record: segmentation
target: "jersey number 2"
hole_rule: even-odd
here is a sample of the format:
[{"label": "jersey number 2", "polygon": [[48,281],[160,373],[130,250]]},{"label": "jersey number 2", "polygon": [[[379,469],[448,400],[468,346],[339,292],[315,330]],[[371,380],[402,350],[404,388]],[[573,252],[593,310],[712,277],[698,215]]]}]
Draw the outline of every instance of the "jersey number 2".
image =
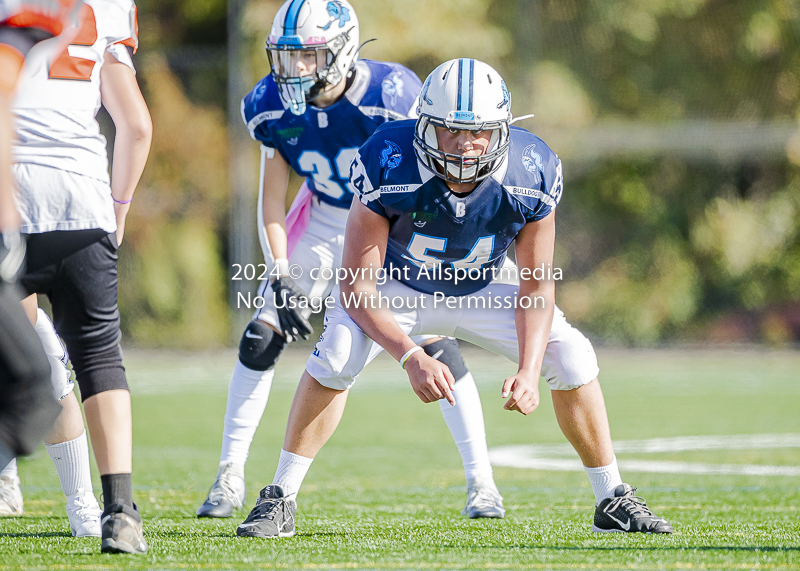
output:
[{"label": "jersey number 2", "polygon": [[89,81],[96,62],[92,60],[69,55],[69,46],[92,46],[98,38],[96,19],[93,9],[88,4],[83,4],[79,15],[80,21],[80,29],[72,42],[51,65],[49,71],[49,79],[55,79]]}]

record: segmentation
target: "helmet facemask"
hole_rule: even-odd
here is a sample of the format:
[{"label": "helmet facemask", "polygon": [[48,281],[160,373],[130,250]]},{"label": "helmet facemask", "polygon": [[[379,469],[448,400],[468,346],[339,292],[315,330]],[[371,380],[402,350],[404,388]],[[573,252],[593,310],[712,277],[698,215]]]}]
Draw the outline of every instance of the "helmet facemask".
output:
[{"label": "helmet facemask", "polygon": [[[272,70],[271,74],[279,90],[281,97],[294,115],[302,115],[306,110],[306,103],[313,101],[331,87],[339,84],[344,78],[336,63],[349,39],[348,31],[337,36],[326,43],[314,46],[306,46],[288,43],[273,44],[269,40],[266,45],[266,49]],[[316,66],[314,72],[300,77],[297,65],[299,61],[308,61],[309,54],[313,54],[313,60]]]},{"label": "helmet facemask", "polygon": [[[507,121],[484,122],[480,124],[470,123],[461,123],[451,117],[441,119],[424,114],[419,117],[416,125],[414,145],[418,157],[426,168],[442,179],[457,183],[473,183],[483,180],[501,167],[506,157],[509,145],[509,127]],[[447,153],[439,149],[436,127],[453,130],[492,131],[486,152],[478,156],[462,155]]]}]

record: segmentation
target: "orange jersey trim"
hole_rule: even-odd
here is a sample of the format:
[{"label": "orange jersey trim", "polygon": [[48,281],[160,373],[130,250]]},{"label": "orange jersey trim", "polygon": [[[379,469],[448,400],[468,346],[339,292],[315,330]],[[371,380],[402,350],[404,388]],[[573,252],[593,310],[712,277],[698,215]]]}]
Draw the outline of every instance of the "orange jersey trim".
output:
[{"label": "orange jersey trim", "polygon": [[58,0],[59,10],[43,10],[39,8],[23,6],[19,11],[2,23],[10,27],[25,28],[35,28],[44,30],[51,33],[55,36],[59,35],[63,31],[66,21],[69,17],[78,1],[79,0]]},{"label": "orange jersey trim", "polygon": [[56,36],[62,32],[64,25],[63,20],[57,17],[51,17],[32,11],[22,11],[7,19],[4,24],[10,27],[25,28],[36,28],[44,30]]}]

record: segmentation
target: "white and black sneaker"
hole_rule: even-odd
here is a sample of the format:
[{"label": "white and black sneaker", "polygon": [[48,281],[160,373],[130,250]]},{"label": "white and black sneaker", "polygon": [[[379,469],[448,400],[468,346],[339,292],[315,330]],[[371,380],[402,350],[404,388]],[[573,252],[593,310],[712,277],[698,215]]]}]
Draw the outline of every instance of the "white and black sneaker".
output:
[{"label": "white and black sneaker", "polygon": [[284,498],[284,491],[279,485],[270,485],[262,489],[254,507],[244,522],[238,526],[236,532],[239,537],[273,538],[284,537],[292,537],[295,533],[295,519],[296,505],[295,501]]},{"label": "white and black sneaker", "polygon": [[673,527],[665,520],[655,515],[647,506],[644,498],[633,495],[637,489],[623,483],[615,488],[613,498],[604,498],[596,508],[592,531],[599,533],[625,532],[660,533],[673,533]]},{"label": "white and black sneaker", "polygon": [[230,518],[233,512],[243,507],[246,496],[246,488],[244,476],[244,466],[231,463],[226,463],[219,466],[217,478],[212,486],[204,503],[197,509],[196,513],[199,518]]},{"label": "white and black sneaker", "polygon": [[505,514],[502,497],[499,493],[494,482],[491,477],[487,478],[476,477],[468,481],[467,487],[468,495],[467,502],[461,513],[471,519],[486,518],[503,518]]}]

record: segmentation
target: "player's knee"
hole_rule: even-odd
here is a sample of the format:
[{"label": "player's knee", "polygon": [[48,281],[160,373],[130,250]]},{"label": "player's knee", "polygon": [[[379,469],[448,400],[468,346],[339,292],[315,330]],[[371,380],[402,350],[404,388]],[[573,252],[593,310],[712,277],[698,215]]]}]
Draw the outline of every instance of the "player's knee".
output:
[{"label": "player's knee", "polygon": [[423,348],[427,355],[433,357],[439,353],[438,360],[448,366],[455,380],[461,379],[469,372],[461,354],[456,340],[451,338],[442,338],[442,339],[426,345]]},{"label": "player's knee", "polygon": [[285,339],[260,321],[253,320],[247,326],[241,340],[239,348],[239,360],[245,367],[257,371],[265,371],[273,368],[286,344]]}]

